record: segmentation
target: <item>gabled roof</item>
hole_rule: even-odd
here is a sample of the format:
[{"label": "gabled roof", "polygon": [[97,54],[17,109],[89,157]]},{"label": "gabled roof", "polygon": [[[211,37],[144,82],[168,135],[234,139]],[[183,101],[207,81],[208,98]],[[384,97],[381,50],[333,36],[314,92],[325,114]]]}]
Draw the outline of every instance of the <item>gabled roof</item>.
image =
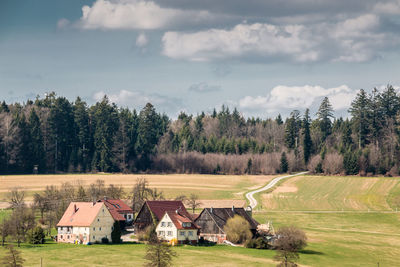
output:
[{"label": "gabled roof", "polygon": [[200,218],[203,212],[208,212],[212,218],[213,220],[222,231],[228,219],[232,218],[235,215],[239,215],[249,222],[251,231],[252,230],[256,230],[259,223],[254,219],[250,216],[248,214],[244,209],[245,208],[205,208],[196,219],[195,223],[198,218]]},{"label": "gabled roof", "polygon": [[187,211],[182,202],[183,201],[146,201],[145,205],[147,205],[153,214],[154,214],[158,221],[161,220],[164,215],[167,211],[175,212],[177,210],[183,216],[190,218],[190,214]]},{"label": "gabled roof", "polygon": [[120,214],[123,213],[133,213],[133,210],[125,203],[122,200],[118,199],[102,199],[104,200],[99,200],[99,202],[103,202],[106,206],[110,212],[114,220],[120,221],[124,221],[126,220],[123,215]]},{"label": "gabled roof", "polygon": [[[185,229],[199,229],[199,227],[192,221],[190,217],[189,218],[182,215],[176,212],[170,211],[166,211],[166,213],[170,218],[173,223],[178,230]],[[192,224],[188,227],[183,227],[182,223],[189,223]]]},{"label": "gabled roof", "polygon": [[107,210],[104,204],[100,202],[93,203],[91,202],[71,202],[64,214],[57,225],[58,226],[90,226],[102,208]]}]

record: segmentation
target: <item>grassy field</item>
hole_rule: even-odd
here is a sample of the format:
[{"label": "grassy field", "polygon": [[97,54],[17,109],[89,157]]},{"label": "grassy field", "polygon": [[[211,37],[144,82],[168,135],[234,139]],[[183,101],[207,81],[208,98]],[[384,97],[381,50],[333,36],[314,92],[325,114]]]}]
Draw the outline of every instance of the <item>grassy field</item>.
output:
[{"label": "grassy field", "polygon": [[388,178],[382,177],[368,178],[364,178],[353,176],[342,177],[338,176],[333,177],[325,176],[298,176],[290,179],[286,181],[272,193],[262,195],[262,204],[265,209],[270,210],[286,210],[305,211],[310,210],[343,211],[387,211],[395,209],[397,205],[396,201],[398,196],[400,196],[400,178]]},{"label": "grassy field", "polygon": [[367,178],[351,176],[345,177],[311,176],[302,176],[289,179],[284,182],[270,194],[260,194],[259,199],[262,199],[263,210],[255,212],[255,216],[261,223],[271,219],[275,228],[285,225],[295,225],[305,230],[308,237],[310,254],[301,255],[301,263],[312,266],[377,266],[379,261],[380,266],[399,266],[400,248],[400,213],[395,212],[397,206],[395,201],[400,195],[400,178]]},{"label": "grassy field", "polygon": [[[400,195],[400,178],[382,178],[301,176],[288,179],[283,182],[270,194],[260,194],[256,197],[262,200],[262,209],[254,211],[254,217],[261,223],[272,221],[275,229],[285,225],[296,225],[305,231],[309,240],[309,245],[300,255],[300,266],[379,266],[399,266],[400,248],[400,213],[395,212]],[[51,243],[38,248],[26,244],[21,248],[27,266],[39,266],[41,256],[45,266],[120,266],[128,262],[141,266],[144,261],[145,246],[138,244],[80,246]],[[180,175],[154,176],[147,176],[151,186],[164,190],[171,197],[191,188],[204,199],[243,198],[243,192],[267,183],[273,177],[235,176]],[[182,246],[173,249],[179,254],[174,266],[275,266],[273,259],[274,251],[239,248],[221,246],[201,247]],[[108,175],[92,176],[85,183],[101,178],[106,178],[106,183],[124,184],[123,181],[118,182]],[[82,176],[60,176],[60,184],[66,177],[73,181]],[[33,181],[24,185],[35,190],[39,188],[32,185]],[[137,176],[127,178],[133,184]],[[0,256],[5,251],[0,249]],[[42,186],[47,182],[41,180]],[[0,211],[0,220],[3,215]]]},{"label": "grassy field", "polygon": [[143,177],[148,180],[150,187],[154,187],[163,191],[166,198],[173,198],[181,194],[189,195],[191,193],[197,193],[201,199],[243,199],[243,193],[252,188],[257,188],[271,180],[274,176],[246,176],[224,175],[184,175],[180,174],[172,175],[146,175],[102,174],[83,174],[79,175],[22,175],[0,176],[0,201],[5,201],[8,191],[14,187],[20,187],[27,192],[27,200],[32,199],[34,193],[43,190],[48,185],[60,185],[64,182],[69,182],[75,184],[79,183],[88,186],[93,183],[98,179],[104,180],[106,185],[111,184],[124,186],[126,192],[130,192],[139,177]]}]

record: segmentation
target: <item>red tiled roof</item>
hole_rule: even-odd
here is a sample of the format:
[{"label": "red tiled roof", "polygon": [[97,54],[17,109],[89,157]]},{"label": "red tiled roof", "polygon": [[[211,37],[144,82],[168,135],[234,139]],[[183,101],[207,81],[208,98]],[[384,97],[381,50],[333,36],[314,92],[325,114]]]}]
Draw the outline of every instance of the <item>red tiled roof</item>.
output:
[{"label": "red tiled roof", "polygon": [[156,217],[158,221],[161,220],[165,213],[165,212],[170,211],[174,212],[177,210],[182,215],[188,218],[190,218],[190,216],[182,202],[183,201],[147,201],[146,203],[151,211],[153,212]]},{"label": "red tiled roof", "polygon": [[96,202],[98,203],[86,202],[71,202],[64,214],[57,225],[58,226],[90,226],[103,206],[104,207],[103,203]]},{"label": "red tiled roof", "polygon": [[[177,229],[199,229],[199,227],[192,221],[190,217],[189,218],[181,215],[181,214],[178,213],[173,211],[166,211],[166,212],[173,222]],[[190,227],[183,227],[182,223],[191,223]]]},{"label": "red tiled roof", "polygon": [[104,200],[99,200],[99,202],[103,202],[106,206],[110,212],[114,220],[121,221],[126,221],[126,220],[122,214],[125,213],[133,213],[133,210],[125,203],[122,200],[118,199],[102,199]]}]

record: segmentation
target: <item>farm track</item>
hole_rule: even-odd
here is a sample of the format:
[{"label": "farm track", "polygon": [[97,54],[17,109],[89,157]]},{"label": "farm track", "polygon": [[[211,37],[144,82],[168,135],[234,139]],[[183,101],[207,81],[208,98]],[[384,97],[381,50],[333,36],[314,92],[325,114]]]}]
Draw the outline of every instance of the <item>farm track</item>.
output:
[{"label": "farm track", "polygon": [[268,190],[272,188],[280,181],[284,179],[293,177],[305,174],[309,172],[302,172],[296,174],[277,177],[270,181],[268,184],[261,188],[247,193],[246,196],[250,203],[250,207],[253,209],[257,206],[258,202],[257,201],[254,197],[254,194],[262,192]]}]

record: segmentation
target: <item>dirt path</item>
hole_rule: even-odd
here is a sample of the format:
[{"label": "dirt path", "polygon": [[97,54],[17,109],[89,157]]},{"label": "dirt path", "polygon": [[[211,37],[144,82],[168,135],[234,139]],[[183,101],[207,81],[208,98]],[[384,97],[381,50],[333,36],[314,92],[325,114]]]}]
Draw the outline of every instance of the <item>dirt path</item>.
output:
[{"label": "dirt path", "polygon": [[251,208],[253,209],[257,206],[258,202],[257,201],[254,197],[254,194],[271,189],[273,187],[280,181],[284,179],[305,174],[309,172],[302,172],[296,174],[279,177],[275,178],[272,180],[265,186],[259,189],[249,192],[246,194],[246,198],[249,200]]}]

